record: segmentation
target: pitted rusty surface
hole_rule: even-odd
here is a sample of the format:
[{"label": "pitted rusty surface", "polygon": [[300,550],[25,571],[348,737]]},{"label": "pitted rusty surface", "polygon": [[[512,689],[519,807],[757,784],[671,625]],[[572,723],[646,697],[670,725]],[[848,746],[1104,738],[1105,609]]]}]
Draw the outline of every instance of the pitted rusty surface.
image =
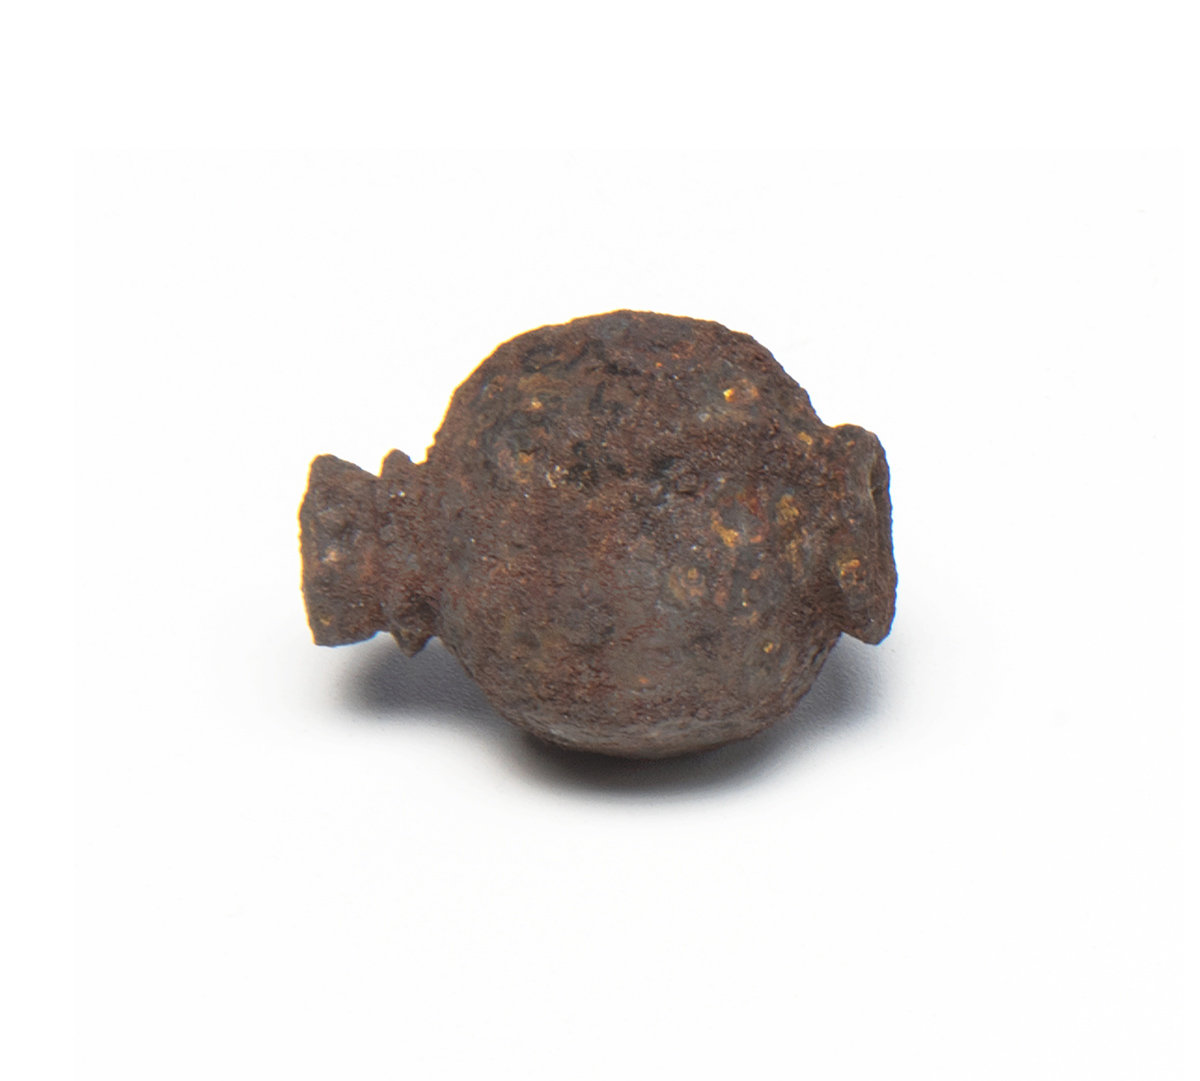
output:
[{"label": "pitted rusty surface", "polygon": [[876,644],[891,628],[896,587],[886,458],[876,436],[860,427],[822,425],[804,392],[754,339],[711,322],[624,310],[533,330],[502,345],[458,388],[424,464],[392,451],[379,478],[329,455],[315,459],[300,516],[305,597],[316,642],[341,645],[389,629],[410,656],[437,634],[507,720],[562,746],[632,757],[660,757],[713,747],[754,733],[787,713],[809,687],[841,632]]}]

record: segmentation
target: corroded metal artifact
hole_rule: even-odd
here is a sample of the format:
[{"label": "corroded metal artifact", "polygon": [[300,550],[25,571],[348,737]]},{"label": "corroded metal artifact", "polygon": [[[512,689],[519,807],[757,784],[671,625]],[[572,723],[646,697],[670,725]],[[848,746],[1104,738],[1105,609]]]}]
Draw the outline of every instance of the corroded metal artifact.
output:
[{"label": "corroded metal artifact", "polygon": [[753,734],[787,713],[807,690],[841,632],[875,644],[890,631],[895,595],[888,466],[877,437],[856,425],[826,426],[817,417],[806,394],[759,343],[718,323],[622,310],[529,331],[503,344],[457,389],[424,464],[393,449],[377,477],[331,455],[315,458],[300,515],[304,594],[314,641],[325,646],[356,642],[387,629],[410,656],[436,634],[468,671],[503,717],[549,742],[612,755],[652,758],[709,748]]}]

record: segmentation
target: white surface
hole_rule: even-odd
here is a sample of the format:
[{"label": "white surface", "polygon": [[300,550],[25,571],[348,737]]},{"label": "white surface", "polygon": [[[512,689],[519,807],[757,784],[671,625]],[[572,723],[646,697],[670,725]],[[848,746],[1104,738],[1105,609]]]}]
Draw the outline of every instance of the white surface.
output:
[{"label": "white surface", "polygon": [[[79,531],[79,1076],[91,1079],[492,1077],[1183,1078],[1181,936],[1184,504],[1195,495],[1183,476],[1183,171],[1179,158],[1152,155],[487,153],[473,154],[86,154],[78,166]],[[374,469],[393,445],[421,458],[453,389],[499,341],[540,324],[625,306],[715,319],[757,337],[803,385],[826,423],[856,422],[878,433],[891,461],[900,603],[893,635],[876,649],[844,639],[797,714],[760,739],[698,759],[654,765],[581,761],[544,750],[500,722],[436,643],[410,663],[385,639],[329,651],[310,645],[299,592],[295,515],[311,456],[329,451]]]}]

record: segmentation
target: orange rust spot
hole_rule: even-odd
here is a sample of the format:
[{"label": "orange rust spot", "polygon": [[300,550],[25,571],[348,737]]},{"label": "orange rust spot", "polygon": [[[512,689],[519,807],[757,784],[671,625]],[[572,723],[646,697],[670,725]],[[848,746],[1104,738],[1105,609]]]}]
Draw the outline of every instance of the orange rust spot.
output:
[{"label": "orange rust spot", "polygon": [[862,577],[861,572],[862,565],[860,558],[851,558],[839,561],[838,566],[838,571],[839,579],[844,580],[850,579],[856,582]]},{"label": "orange rust spot", "polygon": [[726,400],[727,401],[731,401],[734,397],[736,392],[734,388],[731,387],[724,390],[723,394]]},{"label": "orange rust spot", "polygon": [[732,548],[738,546],[741,542],[741,535],[738,530],[726,528],[724,524],[719,511],[713,510],[711,520],[713,530],[719,535],[726,546]]},{"label": "orange rust spot", "polygon": [[814,442],[813,437],[805,432],[801,431],[797,433],[796,438],[802,442],[807,446],[812,446]]}]

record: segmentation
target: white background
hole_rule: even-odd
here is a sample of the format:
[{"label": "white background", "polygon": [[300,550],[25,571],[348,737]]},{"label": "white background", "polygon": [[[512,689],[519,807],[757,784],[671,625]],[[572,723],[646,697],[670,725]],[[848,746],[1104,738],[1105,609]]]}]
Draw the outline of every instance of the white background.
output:
[{"label": "white background", "polygon": [[[1185,556],[1181,477],[1181,166],[1156,154],[422,153],[397,154],[83,154],[78,167],[79,515],[89,525],[82,574],[79,898],[80,1059],[87,1077],[481,1077],[507,1064],[524,1077],[890,1075],[1005,1077],[1178,1077],[1182,726],[1179,567]],[[826,422],[856,421],[878,432],[891,459],[900,603],[894,633],[877,649],[844,639],[798,712],[764,737],[695,760],[637,765],[553,754],[504,725],[438,645],[407,662],[389,639],[327,651],[310,644],[299,591],[295,513],[311,456],[328,451],[374,468],[393,445],[420,459],[454,387],[500,340],[539,324],[624,306],[713,318],[759,337],[808,391]]]},{"label": "white background", "polygon": [[[1195,41],[1179,3],[823,4],[368,4],[113,2],[15,7],[0,20],[0,271],[6,576],[0,769],[0,1076],[28,1079],[293,1078],[1189,1078],[1195,1076],[1196,858],[1194,646],[1194,400],[1195,202]],[[454,386],[500,341],[534,326],[624,305],[715,319],[759,338],[806,388],[825,422],[855,421],[879,433],[892,463],[900,605],[893,635],[877,649],[844,639],[795,715],[753,742],[675,764],[604,763],[546,751],[501,723],[436,643],[410,663],[386,640],[330,651],[310,645],[300,597],[295,515],[311,456],[326,450],[373,468],[393,445],[421,457]]]}]

